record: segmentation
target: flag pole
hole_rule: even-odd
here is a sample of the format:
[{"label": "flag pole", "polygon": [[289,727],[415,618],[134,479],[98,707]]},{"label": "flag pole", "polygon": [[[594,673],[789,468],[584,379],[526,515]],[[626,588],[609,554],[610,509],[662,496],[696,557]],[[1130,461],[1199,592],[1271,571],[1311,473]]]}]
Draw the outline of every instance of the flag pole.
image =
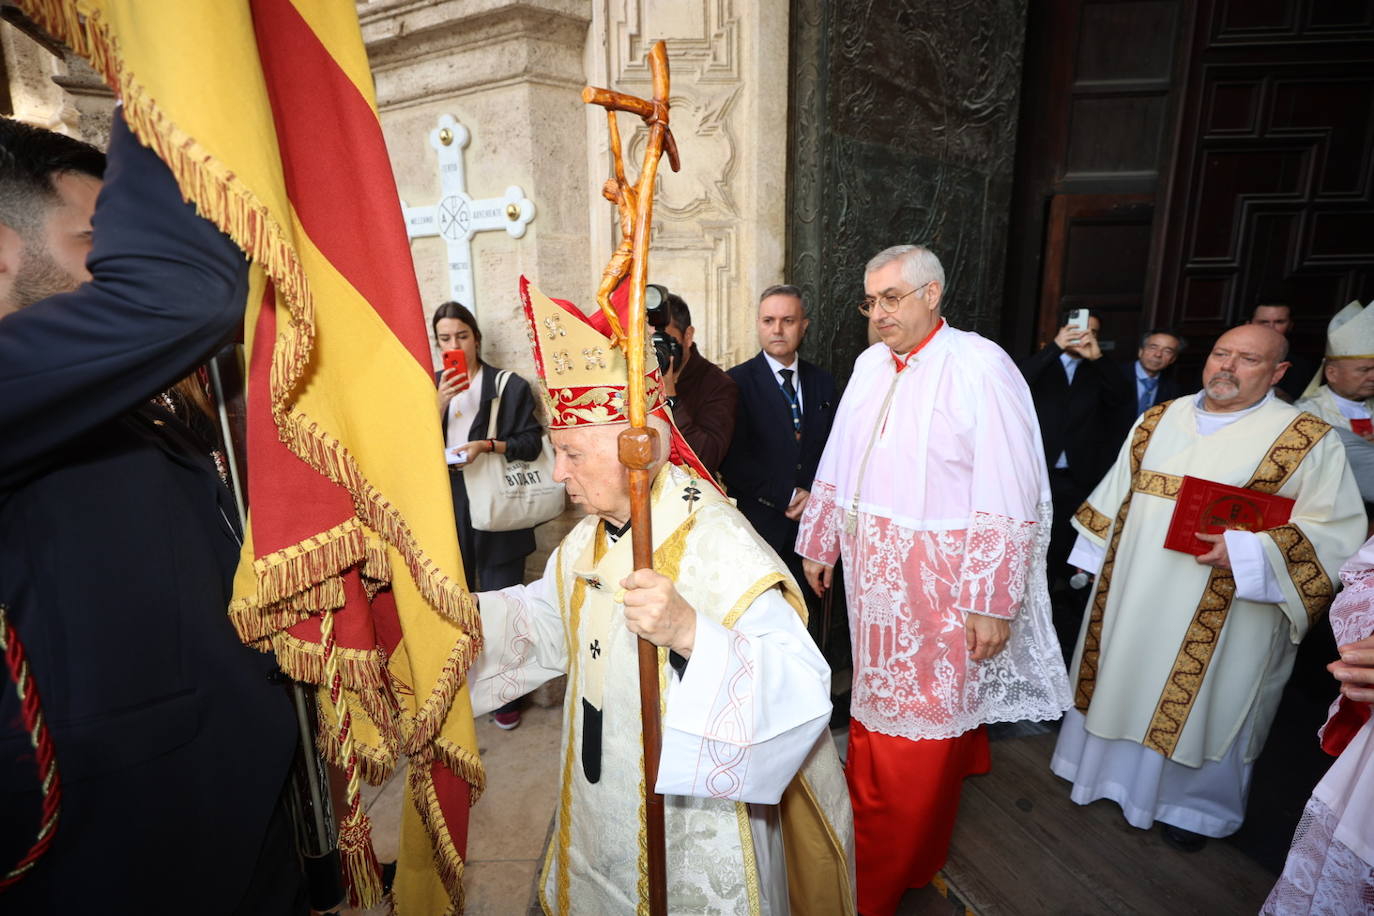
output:
[{"label": "flag pole", "polygon": [[[627,221],[633,230],[621,243],[603,275],[598,300],[625,354],[628,370],[627,401],[629,425],[619,436],[619,460],[628,468],[631,505],[630,517],[634,569],[652,569],[652,536],[650,512],[651,469],[657,449],[657,431],[647,426],[645,395],[646,316],[645,303],[653,191],[660,157],[667,151],[674,172],[679,168],[677,149],[668,126],[670,78],[665,42],[657,41],[648,54],[653,84],[653,99],[647,100],[604,89],[586,87],[581,95],[585,103],[601,105],[608,111],[617,179],[608,183],[604,194],[619,207],[623,236]],[[661,744],[658,647],[640,636],[637,640],[643,747],[649,910],[652,916],[667,916],[666,869],[663,796],[655,792]],[[614,125],[615,111],[626,111],[639,115],[650,129],[639,176],[633,187],[625,180],[618,131]],[[608,294],[623,279],[627,266],[630,274],[628,327],[622,330]]]}]

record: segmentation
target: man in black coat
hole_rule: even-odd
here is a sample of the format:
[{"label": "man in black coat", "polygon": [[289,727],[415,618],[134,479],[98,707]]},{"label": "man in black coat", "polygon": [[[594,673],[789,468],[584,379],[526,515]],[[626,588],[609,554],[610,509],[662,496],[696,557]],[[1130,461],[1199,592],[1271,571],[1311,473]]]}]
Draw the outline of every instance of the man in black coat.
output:
[{"label": "man in black coat", "polygon": [[[733,439],[721,469],[730,495],[737,499],[739,510],[787,564],[799,583],[806,582],[794,548],[800,519],[833,421],[837,394],[832,375],[797,355],[808,324],[801,292],[796,286],[778,285],[765,289],[758,307],[758,331],[762,352],[727,372],[740,391]],[[819,640],[821,617],[814,607],[810,615],[812,635]],[[802,589],[809,603],[816,600],[810,589]]]},{"label": "man in black coat", "polygon": [[[117,113],[108,161],[86,144],[8,120],[0,122],[0,603],[25,646],[61,774],[61,809],[53,846],[0,902],[4,912],[303,913],[305,909],[290,826],[278,802],[297,741],[292,708],[283,687],[269,681],[273,660],[241,645],[226,615],[240,540],[234,504],[195,434],[150,400],[203,362],[240,324],[247,286],[245,258],[233,243],[185,204],[171,175],[155,154],[137,144]],[[9,869],[32,844],[39,825],[40,782],[14,690],[7,684],[0,701],[0,868]]]},{"label": "man in black coat", "polygon": [[1047,563],[1056,630],[1067,659],[1071,655],[1077,638],[1086,592],[1068,587],[1072,571],[1066,566],[1076,535],[1070,522],[1075,512],[1111,466],[1125,434],[1134,418],[1135,396],[1126,376],[1109,360],[1105,360],[1097,339],[1101,320],[1091,314],[1087,330],[1064,325],[1053,340],[1035,354],[1018,362],[1029,386],[1038,417],[1051,486],[1053,517]]}]

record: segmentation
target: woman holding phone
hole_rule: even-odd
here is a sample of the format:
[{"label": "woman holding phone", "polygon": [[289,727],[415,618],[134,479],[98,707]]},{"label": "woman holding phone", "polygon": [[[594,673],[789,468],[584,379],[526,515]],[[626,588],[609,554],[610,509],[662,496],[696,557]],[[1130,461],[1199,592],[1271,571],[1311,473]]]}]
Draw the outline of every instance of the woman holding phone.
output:
[{"label": "woman holding phone", "polygon": [[[481,361],[480,351],[482,335],[470,310],[461,304],[450,300],[437,308],[431,321],[437,347],[443,354],[445,368],[437,374],[439,413],[444,427],[446,451],[457,532],[469,591],[494,590],[522,583],[525,558],[536,549],[533,528],[496,532],[474,530],[472,524],[463,469],[482,453],[493,452],[510,460],[534,460],[541,453],[543,429],[535,415],[535,403],[528,383],[518,375],[511,374],[501,395],[494,438],[487,438],[492,401],[496,398],[498,369]],[[518,707],[514,701],[492,714],[499,727],[513,729],[521,722]]]}]

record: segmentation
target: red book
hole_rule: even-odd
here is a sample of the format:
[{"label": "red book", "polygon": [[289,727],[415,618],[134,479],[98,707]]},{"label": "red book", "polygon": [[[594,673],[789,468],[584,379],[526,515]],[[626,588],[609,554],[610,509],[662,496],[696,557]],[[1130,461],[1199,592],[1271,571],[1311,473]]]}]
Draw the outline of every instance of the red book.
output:
[{"label": "red book", "polygon": [[1199,556],[1211,550],[1213,545],[1196,537],[1196,533],[1218,534],[1226,530],[1264,531],[1287,524],[1294,503],[1291,499],[1185,475],[1177,497],[1176,504],[1164,544],[1165,548]]}]

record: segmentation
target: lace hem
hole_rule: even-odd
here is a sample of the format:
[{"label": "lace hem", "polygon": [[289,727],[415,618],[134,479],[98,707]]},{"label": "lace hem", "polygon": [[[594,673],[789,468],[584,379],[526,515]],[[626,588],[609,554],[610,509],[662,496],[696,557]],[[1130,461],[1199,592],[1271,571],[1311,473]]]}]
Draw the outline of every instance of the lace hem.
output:
[{"label": "lace hem", "polygon": [[1283,872],[1272,890],[1261,911],[1264,916],[1294,916],[1312,914],[1332,916],[1374,912],[1374,867],[1334,837],[1339,821],[1337,814],[1317,799],[1311,798],[1298,825]]},{"label": "lace hem", "polygon": [[[989,536],[996,526],[974,527],[975,538],[995,545],[968,558],[969,531],[913,530],[881,517],[859,513],[855,532],[842,534],[855,673],[851,714],[869,730],[892,736],[914,739],[951,738],[987,722],[1057,719],[1071,701],[1062,656],[1052,627],[1044,567],[1051,507],[1041,505],[1036,525],[1017,522],[1018,530]],[[965,613],[958,600],[968,579],[978,579],[983,607],[1015,609],[1013,589],[1020,602],[1007,647],[994,659],[970,662],[965,641]]]}]

